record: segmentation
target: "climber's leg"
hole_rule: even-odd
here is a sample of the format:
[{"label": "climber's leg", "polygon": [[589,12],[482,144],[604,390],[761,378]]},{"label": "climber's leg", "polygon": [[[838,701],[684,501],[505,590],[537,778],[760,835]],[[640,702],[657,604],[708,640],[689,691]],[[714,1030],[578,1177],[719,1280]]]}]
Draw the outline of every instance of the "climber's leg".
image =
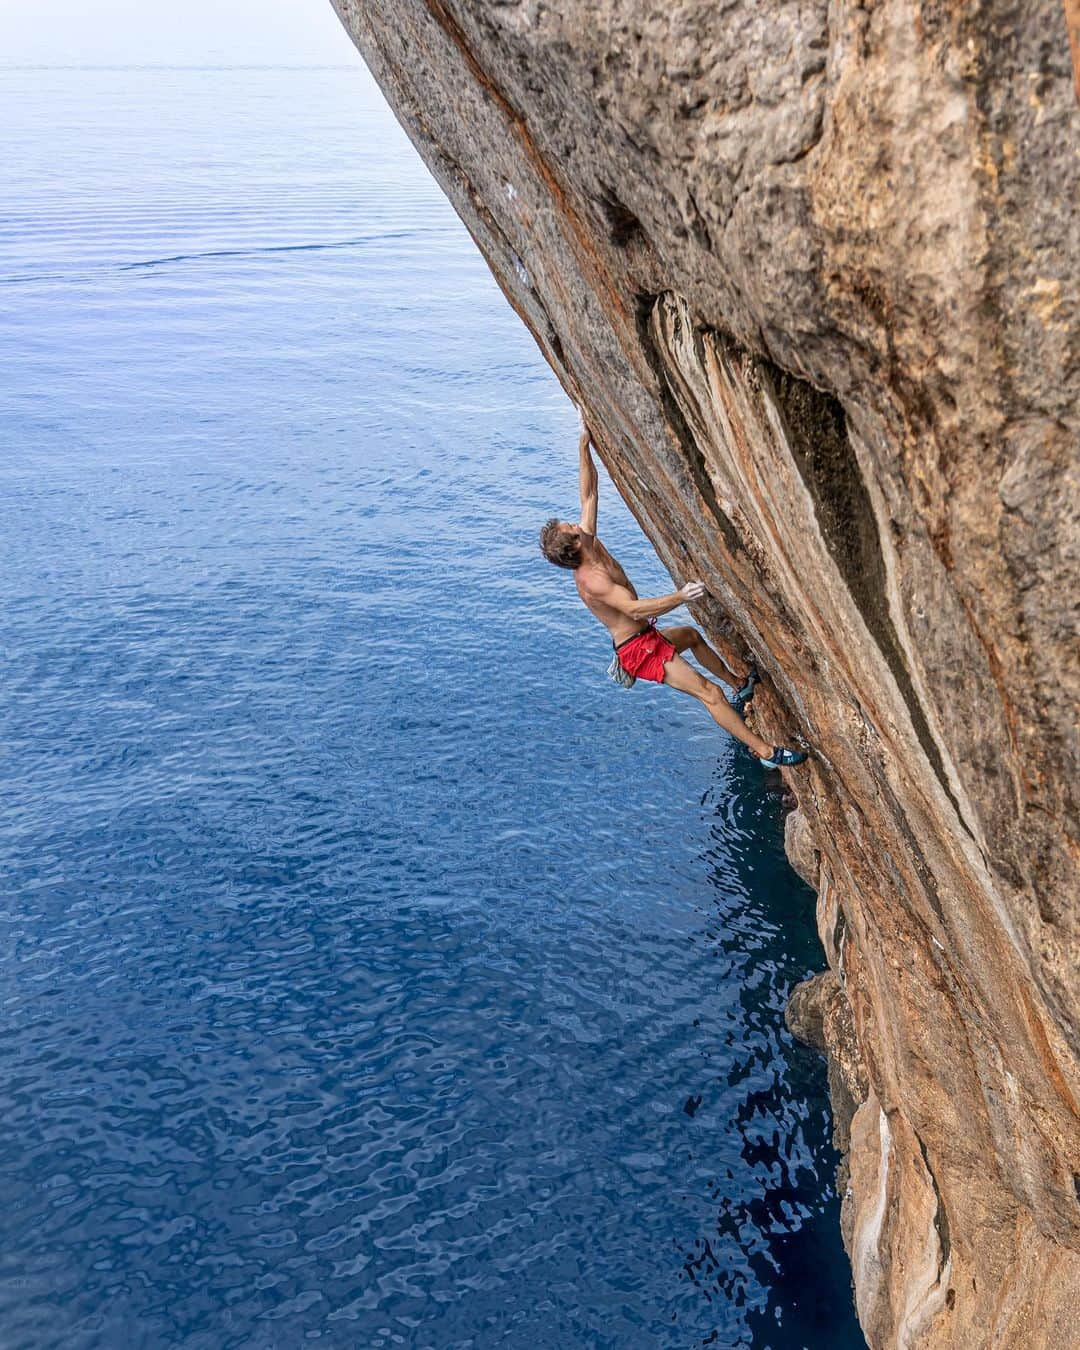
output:
[{"label": "climber's leg", "polygon": [[[704,704],[717,724],[738,740],[749,747],[754,754],[761,758],[770,757],[774,748],[752,732],[738,714],[730,705],[719,686],[706,679],[697,672],[679,655],[674,655],[664,666],[664,683],[682,692],[686,692]],[[668,640],[674,642],[669,635]]]},{"label": "climber's leg", "polygon": [[713,650],[699,631],[690,625],[684,625],[660,630],[665,638],[675,646],[677,652],[681,653],[688,650],[705,669],[737,688],[743,684],[749,672],[749,667],[739,671],[732,671],[718,654]]}]

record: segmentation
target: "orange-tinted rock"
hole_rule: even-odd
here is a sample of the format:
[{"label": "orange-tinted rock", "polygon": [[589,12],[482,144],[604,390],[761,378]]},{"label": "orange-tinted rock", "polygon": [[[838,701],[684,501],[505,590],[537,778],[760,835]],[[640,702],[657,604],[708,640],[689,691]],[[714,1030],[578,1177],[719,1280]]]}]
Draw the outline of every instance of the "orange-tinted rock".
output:
[{"label": "orange-tinted rock", "polygon": [[677,581],[700,575],[711,594],[695,615],[714,636],[733,632],[765,673],[752,715],[767,740],[802,735],[817,753],[791,780],[800,800],[795,854],[818,888],[818,923],[832,972],[822,1023],[852,1120],[844,1222],[862,1324],[872,1346],[1067,1346],[1080,1293],[1080,1128],[1077,1113],[1077,505],[1080,135],[1064,9],[1058,0],[971,6],[915,0],[825,4],[825,0],[563,0],[337,0],[338,8],[380,84],[570,394],[584,405],[611,475]]}]

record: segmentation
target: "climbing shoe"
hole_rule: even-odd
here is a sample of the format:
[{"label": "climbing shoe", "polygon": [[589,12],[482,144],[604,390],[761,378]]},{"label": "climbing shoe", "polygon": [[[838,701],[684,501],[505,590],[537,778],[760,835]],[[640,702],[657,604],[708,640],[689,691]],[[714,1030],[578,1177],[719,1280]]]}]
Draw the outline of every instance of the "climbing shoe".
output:
[{"label": "climbing shoe", "polygon": [[807,752],[795,750],[781,746],[773,747],[771,756],[767,758],[760,758],[759,762],[767,769],[777,769],[783,767],[791,767],[803,763],[808,757]]},{"label": "climbing shoe", "polygon": [[731,705],[739,710],[749,702],[753,695],[754,689],[759,679],[758,671],[755,665],[751,664],[742,686],[737,690],[731,701]]}]

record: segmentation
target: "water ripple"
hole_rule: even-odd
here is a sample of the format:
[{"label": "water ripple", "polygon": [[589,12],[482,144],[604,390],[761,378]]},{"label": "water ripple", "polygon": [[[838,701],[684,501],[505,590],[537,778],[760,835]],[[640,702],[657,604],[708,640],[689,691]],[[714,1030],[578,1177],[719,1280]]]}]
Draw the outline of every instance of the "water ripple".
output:
[{"label": "water ripple", "polygon": [[[560,391],[386,112],[354,71],[305,72],[285,99],[282,72],[66,72],[0,72],[0,94],[15,141],[6,188],[24,209],[5,221],[0,258],[24,285],[19,313],[0,331],[3,533],[0,975],[0,1342],[14,1346],[270,1347],[310,1340],[351,1347],[855,1346],[838,1234],[822,1067],[787,1038],[780,1011],[791,983],[819,963],[811,901],[779,850],[783,804],[694,708],[660,690],[611,691],[604,638],[535,553],[535,523],[571,503],[573,430]],[[670,585],[606,484],[603,530],[645,589]]]}]

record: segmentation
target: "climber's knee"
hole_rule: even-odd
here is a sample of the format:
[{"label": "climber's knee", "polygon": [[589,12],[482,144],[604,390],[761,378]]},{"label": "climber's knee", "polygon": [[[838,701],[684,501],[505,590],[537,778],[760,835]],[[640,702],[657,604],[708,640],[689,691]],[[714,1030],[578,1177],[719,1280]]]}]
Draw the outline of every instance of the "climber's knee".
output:
[{"label": "climber's knee", "polygon": [[674,646],[678,653],[691,649],[696,653],[702,641],[700,633],[690,625],[682,625],[660,630],[662,636]]}]

